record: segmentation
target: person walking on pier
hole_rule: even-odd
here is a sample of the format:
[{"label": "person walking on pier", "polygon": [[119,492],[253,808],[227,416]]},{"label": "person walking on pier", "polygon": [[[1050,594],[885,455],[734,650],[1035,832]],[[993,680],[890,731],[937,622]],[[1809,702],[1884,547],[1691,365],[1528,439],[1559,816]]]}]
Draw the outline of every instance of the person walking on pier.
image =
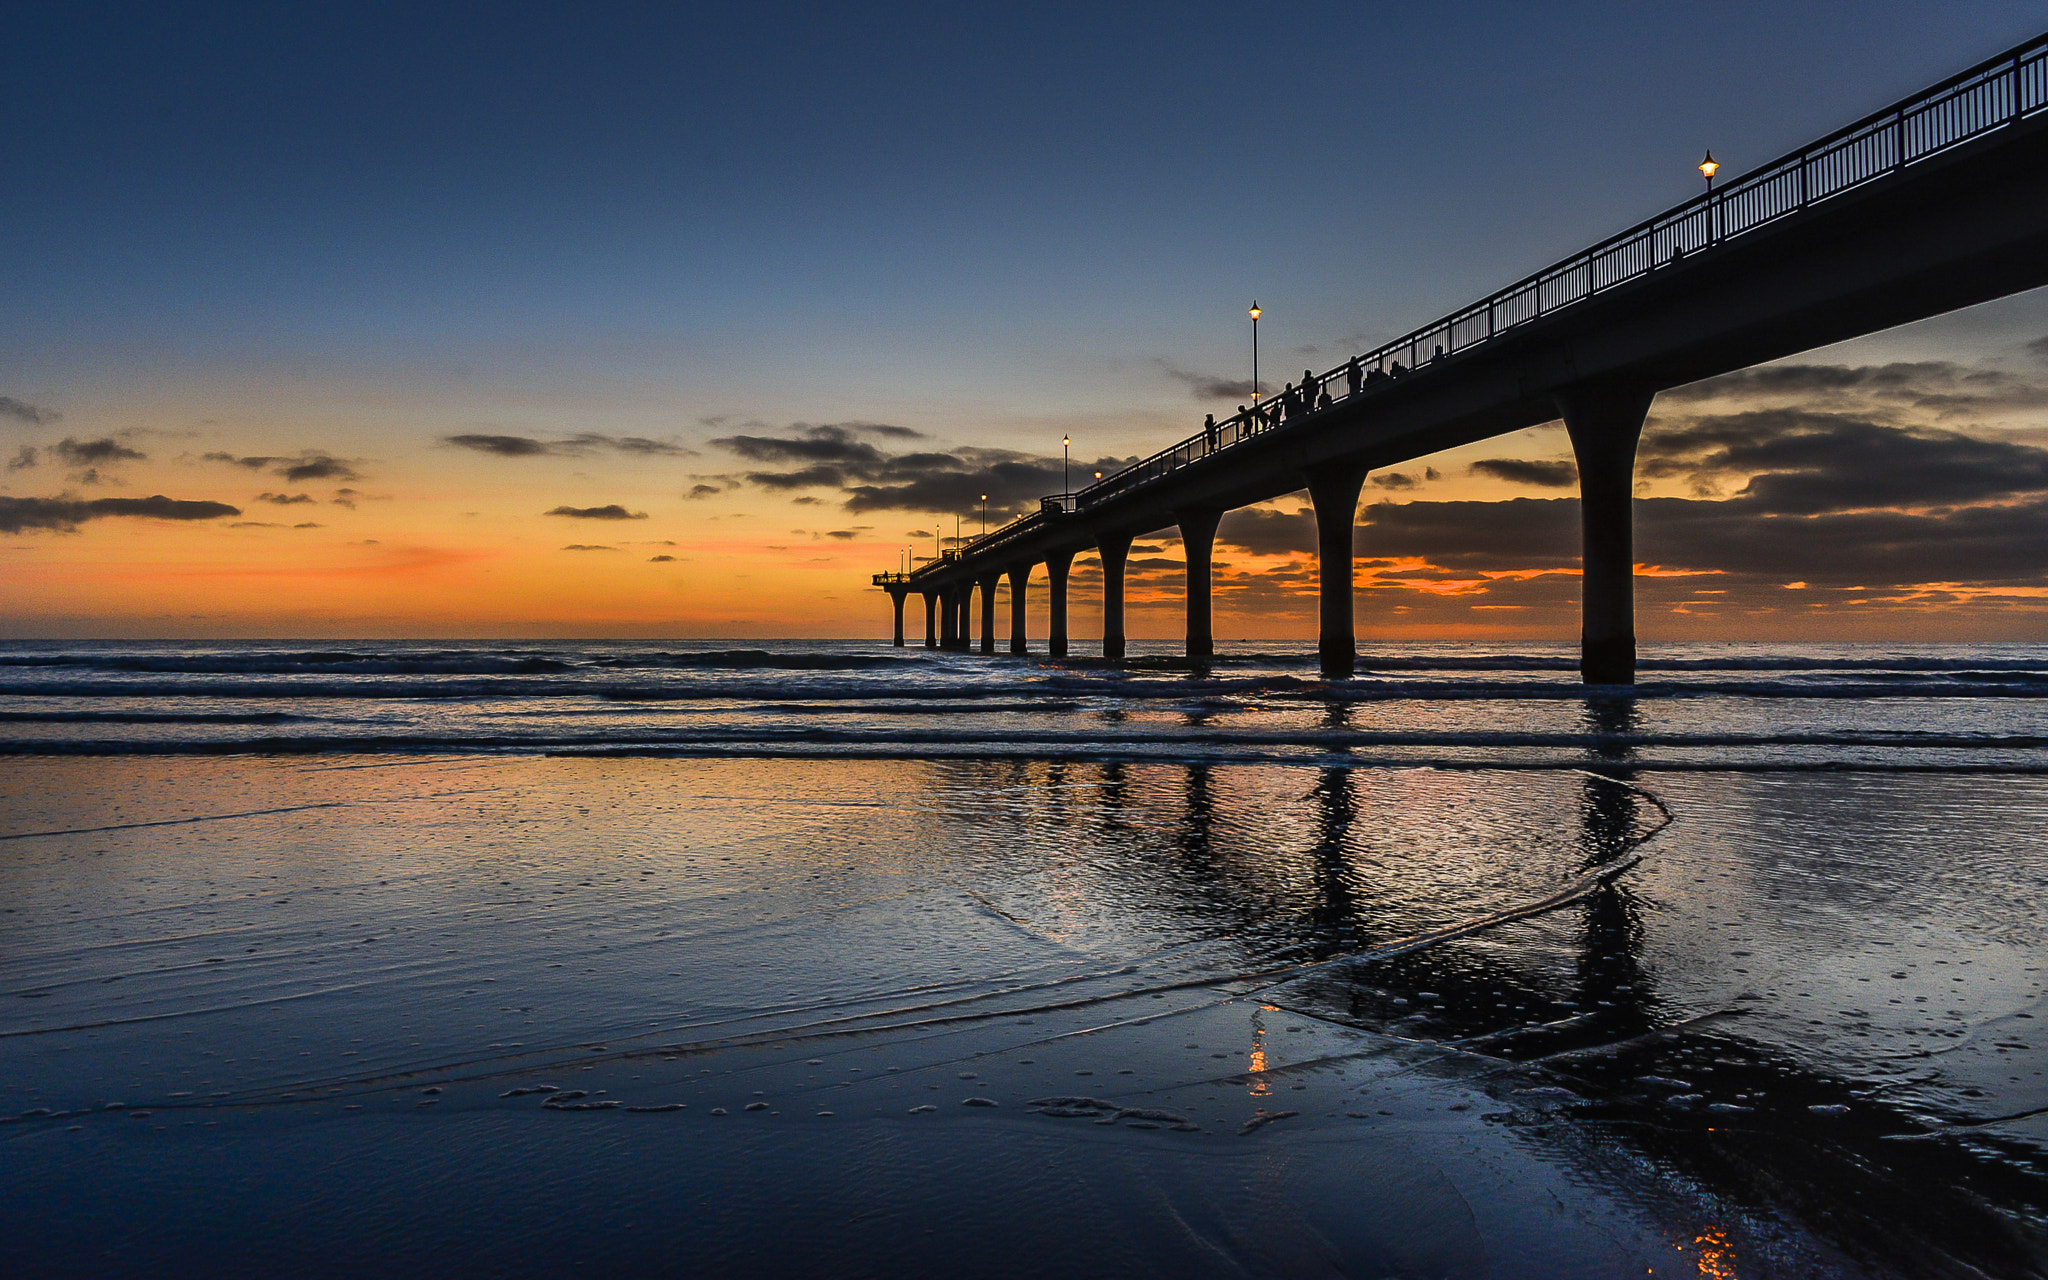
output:
[{"label": "person walking on pier", "polygon": [[1303,411],[1303,402],[1298,389],[1292,384],[1288,384],[1282,394],[1280,418],[1285,421],[1292,421],[1300,417]]},{"label": "person walking on pier", "polygon": [[1205,446],[1205,453],[1212,454],[1216,452],[1219,446],[1219,430],[1213,414],[1207,414],[1205,418],[1204,430]]},{"label": "person walking on pier", "polygon": [[1349,396],[1357,396],[1362,388],[1363,380],[1363,372],[1360,358],[1355,355],[1348,363],[1346,367],[1346,378]]}]

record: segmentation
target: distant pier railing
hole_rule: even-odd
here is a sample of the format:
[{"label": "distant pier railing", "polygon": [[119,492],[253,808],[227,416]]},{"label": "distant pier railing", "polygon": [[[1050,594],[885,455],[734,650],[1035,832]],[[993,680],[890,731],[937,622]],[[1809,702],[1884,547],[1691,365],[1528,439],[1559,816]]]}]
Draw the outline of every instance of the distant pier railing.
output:
[{"label": "distant pier railing", "polygon": [[1330,369],[1285,396],[1266,400],[1078,491],[1046,498],[1040,508],[913,572],[913,577],[945,566],[959,557],[993,550],[1067,514],[1116,498],[1273,429],[1312,417],[1322,407],[1376,392],[1392,381],[1714,247],[2048,109],[2048,35],[2043,35],[1525,278],[1473,304]]}]

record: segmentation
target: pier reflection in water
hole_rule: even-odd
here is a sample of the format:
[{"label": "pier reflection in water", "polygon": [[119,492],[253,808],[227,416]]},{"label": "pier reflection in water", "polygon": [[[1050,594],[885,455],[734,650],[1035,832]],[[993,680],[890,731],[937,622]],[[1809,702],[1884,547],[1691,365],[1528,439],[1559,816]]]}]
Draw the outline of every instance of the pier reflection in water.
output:
[{"label": "pier reflection in water", "polygon": [[[1654,793],[1678,810],[1678,822],[1645,847],[1645,863],[1560,910],[1382,961],[1327,967],[1280,986],[1218,984],[1262,1002],[1251,1023],[1247,1093],[1268,1099],[1278,1078],[1264,1075],[1272,1018],[1316,1017],[1493,1061],[1523,1085],[1532,1071],[1550,1088],[1502,1088],[1498,1121],[1577,1168],[1589,1184],[1652,1202],[1659,1215],[1697,1225],[1687,1257],[1704,1274],[1737,1274],[1741,1241],[1807,1234],[1885,1274],[2033,1274],[2044,1252],[2029,1219],[2048,1212],[2039,1148],[2026,1134],[1990,1128],[1959,1142],[1943,1126],[2022,1109],[1965,1087],[1944,1090],[1935,1066],[1907,1073],[1852,1046],[1870,1033],[1856,1017],[1814,1017],[1806,966],[1839,961],[1843,937],[1802,930],[1799,919],[1823,906],[1842,845],[1894,864],[1926,852],[1907,822],[1911,797],[1873,804],[1895,784],[1914,791],[1928,780],[1817,777],[1767,783],[1791,815],[1834,823],[1834,848],[1793,843],[1784,827],[1756,826],[1757,778],[1638,777],[1625,744],[1592,746],[1583,772],[1389,770],[1333,761],[1311,769],[1106,763],[1062,767],[1059,785],[1095,794],[1093,829],[1073,833],[1110,882],[1093,887],[1120,908],[1119,928],[1235,943],[1247,970],[1351,956],[1534,896],[1553,883],[1630,855],[1662,820]],[[1861,936],[1913,931],[1925,904],[1876,905],[1832,927]],[[1586,726],[1601,739],[1630,734],[1639,718],[1631,698],[1588,699]],[[1791,874],[1746,881],[1745,870],[1701,860],[1729,855]],[[1955,1025],[2007,1016],[1997,1003],[1943,1011]],[[1744,946],[1701,950],[1716,931]],[[1734,918],[1702,921],[1703,907]]]}]

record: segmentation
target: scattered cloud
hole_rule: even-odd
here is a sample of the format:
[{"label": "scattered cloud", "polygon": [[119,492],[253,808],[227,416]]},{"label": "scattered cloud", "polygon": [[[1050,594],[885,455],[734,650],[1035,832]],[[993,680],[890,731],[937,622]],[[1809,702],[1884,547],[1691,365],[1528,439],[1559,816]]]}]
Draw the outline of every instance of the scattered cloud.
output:
[{"label": "scattered cloud", "polygon": [[560,548],[565,551],[578,552],[608,552],[617,550],[616,547],[605,545],[571,544]]},{"label": "scattered cloud", "polygon": [[694,485],[687,493],[683,495],[686,500],[699,500],[720,494],[724,491],[720,486],[700,483]]},{"label": "scattered cloud", "polygon": [[1470,468],[1471,473],[1487,475],[1510,482],[1548,488],[1566,488],[1577,484],[1576,464],[1568,460],[1484,459],[1473,463]]},{"label": "scattered cloud", "polygon": [[231,453],[216,451],[203,454],[204,460],[221,462],[256,471],[265,471],[293,482],[326,479],[353,481],[363,478],[354,468],[354,460],[344,460],[318,450],[305,450],[295,457],[264,455],[239,456]]},{"label": "scattered cloud", "polygon": [[848,541],[857,539],[859,535],[856,531],[848,530],[835,530],[825,533],[828,538]]},{"label": "scattered cloud", "polygon": [[0,496],[0,533],[19,533],[34,529],[73,533],[79,524],[96,519],[124,516],[183,521],[207,520],[243,514],[239,508],[215,501],[175,500],[158,494],[145,498],[106,498],[86,500],[65,497],[51,498],[21,498]]},{"label": "scattered cloud", "polygon": [[620,504],[609,504],[603,506],[580,508],[563,505],[548,510],[544,515],[583,519],[612,521],[649,518],[646,512],[632,512]]},{"label": "scattered cloud", "polygon": [[697,452],[674,442],[635,436],[614,436],[602,433],[586,432],[555,440],[543,440],[533,437],[501,434],[467,433],[442,437],[442,444],[502,457],[562,456],[581,457],[604,451],[644,456],[695,457]]},{"label": "scattered cloud", "polygon": [[289,495],[282,493],[265,492],[257,495],[255,500],[273,505],[284,506],[307,504],[313,504],[317,501],[309,495],[304,493]]},{"label": "scattered cloud", "polygon": [[62,416],[58,412],[29,403],[10,396],[0,395],[0,416],[32,425],[46,425],[59,420]]},{"label": "scattered cloud", "polygon": [[7,464],[7,470],[13,471],[31,468],[38,465],[38,451],[32,446],[24,445],[19,448],[14,456]]},{"label": "scattered cloud", "polygon": [[675,562],[677,557],[666,554],[659,554],[649,558],[649,563],[666,563]]},{"label": "scattered cloud", "polygon": [[90,466],[120,461],[138,461],[147,459],[145,454],[124,445],[111,438],[83,441],[67,438],[50,447],[50,451],[71,465]]},{"label": "scattered cloud", "polygon": [[1154,364],[1169,377],[1188,386],[1195,399],[1204,401],[1221,400],[1247,401],[1254,390],[1252,381],[1196,372],[1180,368],[1163,359],[1156,359]]}]

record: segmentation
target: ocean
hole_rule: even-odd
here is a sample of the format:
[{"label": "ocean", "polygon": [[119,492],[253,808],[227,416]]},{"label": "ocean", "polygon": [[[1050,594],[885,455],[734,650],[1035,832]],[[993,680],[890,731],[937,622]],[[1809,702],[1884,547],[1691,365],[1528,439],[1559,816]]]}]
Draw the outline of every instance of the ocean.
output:
[{"label": "ocean", "polygon": [[1143,641],[1127,663],[957,654],[852,642],[320,642],[0,644],[0,1262],[19,1275],[723,1273],[727,1275],[2012,1276],[2048,1274],[2048,1048],[2031,1024],[2047,1015],[2048,645],[1645,645],[1633,694],[1581,688],[1569,645],[1368,645],[1352,681],[1323,681],[1309,645],[1238,644],[1198,667]]}]

